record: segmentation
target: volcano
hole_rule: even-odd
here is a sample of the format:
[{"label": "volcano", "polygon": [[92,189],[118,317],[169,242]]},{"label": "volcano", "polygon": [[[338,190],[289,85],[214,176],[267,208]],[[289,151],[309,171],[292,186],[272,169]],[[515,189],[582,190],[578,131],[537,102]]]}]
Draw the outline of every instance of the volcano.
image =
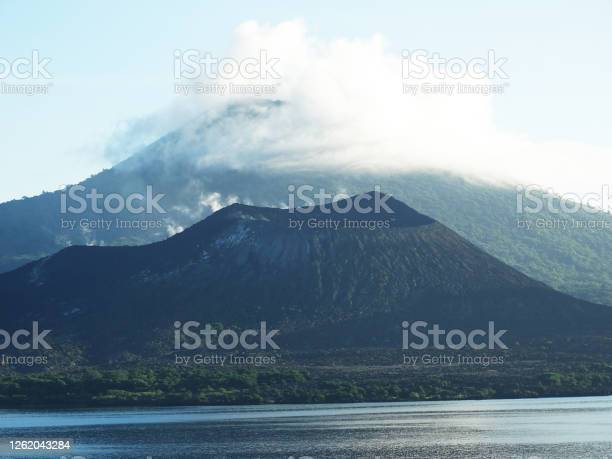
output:
[{"label": "volcano", "polygon": [[[58,336],[106,359],[122,351],[139,352],[155,343],[170,342],[173,323],[193,320],[241,329],[258,326],[262,321],[280,331],[278,342],[287,348],[301,349],[380,346],[399,347],[402,322],[420,320],[455,328],[485,328],[493,320],[498,328],[507,329],[510,336],[610,335],[612,308],[576,299],[535,281],[483,251],[442,224],[390,196],[373,192],[309,209],[284,209],[233,204],[220,210],[175,236],[149,245],[109,247],[73,246],[0,276],[1,317],[3,328],[29,326],[35,320]],[[384,202],[380,209],[362,210],[362,203]]]}]

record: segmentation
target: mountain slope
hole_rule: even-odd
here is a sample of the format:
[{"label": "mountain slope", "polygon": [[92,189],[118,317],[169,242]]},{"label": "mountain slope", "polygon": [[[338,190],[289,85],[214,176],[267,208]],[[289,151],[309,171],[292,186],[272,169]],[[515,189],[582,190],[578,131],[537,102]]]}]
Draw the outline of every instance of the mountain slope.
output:
[{"label": "mountain slope", "polygon": [[[380,173],[344,174],[340,171],[312,172],[288,172],[215,166],[207,164],[207,133],[225,123],[239,124],[262,114],[247,107],[237,107],[212,120],[198,120],[181,130],[171,133],[125,161],[82,182],[87,190],[95,189],[104,194],[117,193],[126,196],[133,192],[144,193],[147,186],[164,195],[162,202],[166,214],[97,214],[88,209],[83,214],[67,215],[60,212],[61,192],[46,193],[36,197],[0,204],[0,272],[7,271],[71,245],[108,245],[145,244],[161,240],[197,222],[219,208],[237,201],[260,206],[278,206],[288,201],[287,185],[307,184],[333,192],[357,193],[380,184],[382,190],[410,203],[415,209],[425,212],[488,252],[531,277],[569,294],[600,303],[612,304],[612,258],[608,256],[612,249],[612,234],[609,229],[595,230],[573,228],[563,229],[520,229],[517,225],[516,193],[512,188],[476,183],[443,173]],[[61,220],[97,220],[101,218],[113,221],[118,218],[139,224],[124,229],[113,225],[109,228],[62,228]],[[601,220],[612,226],[612,218],[609,214],[591,215],[581,212],[571,215],[557,215],[542,211],[531,219]],[[151,219],[156,224],[151,227],[141,226]]]},{"label": "mountain slope", "polygon": [[[398,347],[401,321],[425,320],[454,328],[487,328],[488,321],[495,321],[498,328],[508,329],[513,336],[609,334],[612,309],[574,299],[533,280],[493,258],[435,220],[420,214],[397,200],[388,200],[392,213],[360,214],[355,211],[339,214],[325,206],[305,215],[274,208],[261,208],[236,204],[225,208],[168,240],[139,247],[73,247],[0,276],[0,296],[3,300],[0,316],[2,323],[20,327],[35,319],[91,352],[106,358],[122,351],[139,352],[152,342],[170,338],[174,321],[196,320],[202,323],[219,323],[240,329],[256,326],[261,320],[281,330],[283,345],[299,348],[380,345]],[[326,228],[307,228],[313,220]],[[301,230],[293,227],[297,220],[304,223]],[[365,228],[344,228],[346,222]]]}]

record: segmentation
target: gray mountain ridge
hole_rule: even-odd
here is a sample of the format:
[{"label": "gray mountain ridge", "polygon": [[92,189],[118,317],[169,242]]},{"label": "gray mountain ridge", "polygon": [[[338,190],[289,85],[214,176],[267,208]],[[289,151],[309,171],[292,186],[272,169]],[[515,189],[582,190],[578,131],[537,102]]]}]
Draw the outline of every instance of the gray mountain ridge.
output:
[{"label": "gray mountain ridge", "polygon": [[[357,212],[337,213],[325,205],[307,214],[291,213],[287,210],[232,204],[168,239],[148,245],[125,247],[74,246],[0,276],[1,320],[8,327],[24,327],[34,319],[93,359],[111,360],[121,353],[143,354],[157,345],[170,352],[172,324],[179,320],[221,324],[235,329],[256,328],[261,321],[282,332],[279,341],[285,349],[299,349],[383,346],[398,348],[401,322],[421,320],[451,328],[486,329],[490,320],[514,338],[539,336],[609,336],[612,308],[572,298],[528,277],[491,256],[440,223],[393,198],[388,201],[392,211],[365,215]],[[342,222],[340,226],[292,228],[292,220]],[[344,224],[348,221],[387,222],[374,229]]]},{"label": "gray mountain ridge", "polygon": [[[220,207],[236,202],[265,206],[279,206],[288,202],[288,186],[306,184],[332,192],[355,194],[377,186],[448,226],[484,250],[526,274],[568,294],[604,304],[612,304],[612,260],[608,255],[612,249],[612,235],[609,230],[565,229],[522,229],[517,227],[516,204],[516,192],[510,188],[479,183],[446,173],[426,172],[398,173],[345,173],[336,170],[291,172],[254,167],[248,170],[219,165],[207,165],[199,160],[206,155],[206,130],[224,123],[240,123],[261,115],[244,107],[233,107],[212,120],[196,120],[184,129],[172,132],[111,169],[102,171],[81,183],[88,190],[95,189],[104,194],[118,193],[123,196],[136,192],[145,194],[147,185],[164,196],[161,202],[167,214],[96,214],[90,211],[76,215],[61,214],[61,191],[0,204],[0,271],[8,271],[36,259],[56,252],[69,245],[139,245],[161,240],[197,222]],[[591,215],[583,213],[567,216],[542,213],[529,218],[590,220],[597,218],[612,225],[610,214]],[[80,219],[91,221],[102,219],[113,222],[111,229],[79,228]],[[116,218],[136,224],[119,229],[114,223]],[[62,228],[62,219],[75,222],[75,229]],[[146,226],[150,219],[155,225]]]}]

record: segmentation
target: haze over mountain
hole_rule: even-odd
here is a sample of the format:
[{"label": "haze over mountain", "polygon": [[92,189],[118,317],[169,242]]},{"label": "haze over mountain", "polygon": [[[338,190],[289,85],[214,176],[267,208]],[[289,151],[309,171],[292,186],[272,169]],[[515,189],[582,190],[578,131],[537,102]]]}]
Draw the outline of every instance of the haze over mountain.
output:
[{"label": "haze over mountain", "polygon": [[612,308],[577,300],[533,280],[482,251],[440,223],[391,198],[381,213],[336,212],[327,205],[306,214],[280,209],[231,204],[166,241],[138,247],[96,247],[74,246],[0,276],[0,320],[7,326],[26,326],[32,319],[92,355],[107,359],[126,351],[138,353],[155,344],[170,352],[172,323],[194,320],[204,323],[218,323],[240,329],[256,326],[261,320],[282,331],[279,341],[288,348],[363,346],[399,346],[401,321],[425,320],[456,328],[486,328],[490,320],[499,328],[508,329],[510,336],[607,335],[612,318]]},{"label": "haze over mountain", "polygon": [[[281,102],[267,102],[254,105],[234,105],[214,117],[199,117],[181,129],[166,136],[109,170],[106,170],[81,183],[88,192],[94,188],[105,195],[117,193],[124,197],[135,192],[145,194],[148,185],[154,193],[165,194],[160,203],[167,213],[131,214],[126,211],[115,214],[93,212],[90,205],[82,214],[61,213],[62,192],[46,193],[36,197],[0,204],[0,271],[7,271],[71,245],[110,245],[143,244],[161,240],[195,223],[212,212],[234,202],[268,206],[286,206],[288,202],[288,186],[310,185],[316,190],[354,194],[377,186],[448,226],[481,248],[528,275],[566,293],[604,304],[612,304],[612,260],[608,255],[612,250],[612,234],[609,229],[552,228],[526,229],[517,227],[516,199],[514,188],[478,182],[439,172],[407,172],[343,171],[333,167],[316,170],[254,168],[235,168],[206,160],[212,153],[209,138],[214,130],[216,138],[229,126],[252,126],[252,121],[282,107]],[[597,219],[612,225],[611,215],[603,213],[595,216],[579,212],[572,215],[552,214],[544,210],[530,217],[552,221],[560,218],[584,221]],[[110,229],[79,226],[82,219],[95,222],[101,219],[111,221]],[[121,228],[114,221],[118,219],[139,224]],[[75,228],[62,227],[62,222],[74,222]],[[248,145],[244,145],[245,157],[249,156]],[[215,148],[224,148],[214,142]]]}]

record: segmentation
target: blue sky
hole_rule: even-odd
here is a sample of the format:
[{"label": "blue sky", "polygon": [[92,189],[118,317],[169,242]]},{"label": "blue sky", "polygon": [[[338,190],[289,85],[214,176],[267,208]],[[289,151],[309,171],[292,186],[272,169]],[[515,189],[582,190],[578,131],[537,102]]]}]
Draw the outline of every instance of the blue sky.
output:
[{"label": "blue sky", "polygon": [[481,56],[490,48],[508,59],[509,91],[493,101],[493,119],[499,128],[540,141],[565,141],[611,147],[609,123],[612,98],[612,34],[609,24],[612,13],[612,2],[496,2],[426,2],[294,1],[170,2],[68,1],[44,2],[0,0],[0,57],[9,60],[31,55],[33,48],[52,60],[48,67],[53,76],[48,94],[32,96],[0,94],[0,150],[2,157],[0,172],[0,201],[38,193],[77,181],[113,164],[103,153],[106,145],[122,123],[148,116],[176,102],[172,87],[172,57],[175,49],[201,48],[223,55],[232,44],[234,29],[247,19],[270,25],[293,19],[302,19],[312,35],[324,41],[342,38],[368,38],[375,34],[384,35],[390,52],[399,54],[403,48],[432,50],[448,56]]}]

